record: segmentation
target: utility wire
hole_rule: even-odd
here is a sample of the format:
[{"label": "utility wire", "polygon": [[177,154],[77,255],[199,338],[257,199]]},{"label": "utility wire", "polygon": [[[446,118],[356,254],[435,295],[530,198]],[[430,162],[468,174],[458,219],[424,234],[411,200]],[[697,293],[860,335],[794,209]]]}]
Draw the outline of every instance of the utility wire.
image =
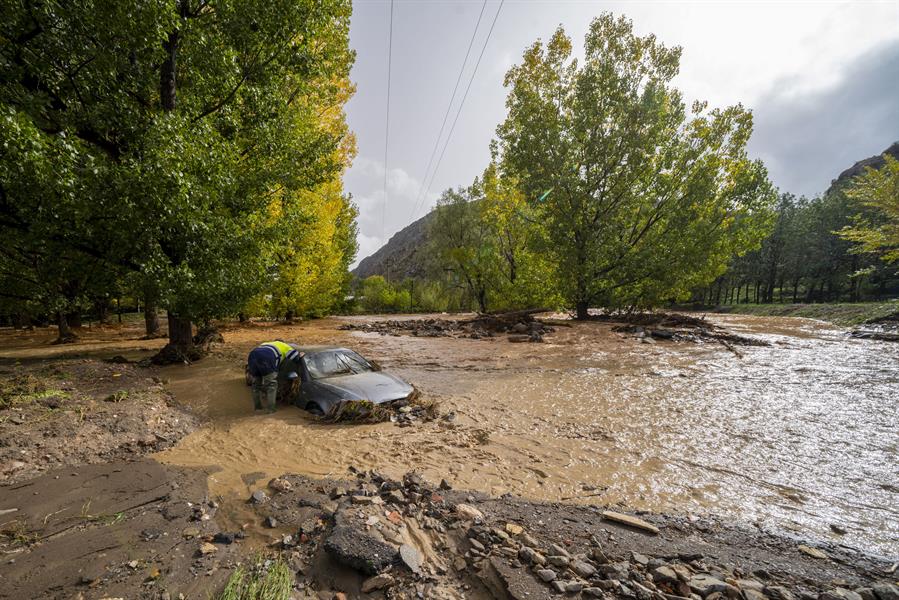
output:
[{"label": "utility wire", "polygon": [[457,93],[474,41],[488,1],[484,0],[463,61],[461,65],[460,70],[437,137],[425,171],[423,176],[418,194],[410,218],[414,217],[422,200],[424,192],[424,186],[430,172],[435,157]]},{"label": "utility wire", "polygon": [[460,116],[469,92],[486,49],[505,0],[501,0],[498,8],[493,20],[473,71],[468,83],[464,94],[440,155],[433,171],[430,182],[422,199],[426,198],[435,179],[444,155],[448,146],[455,128]]},{"label": "utility wire", "polygon": [[391,0],[390,5],[389,33],[388,42],[388,60],[387,83],[386,111],[385,124],[384,170],[384,179],[383,183],[384,197],[384,202],[382,210],[381,229],[381,239],[384,240],[385,230],[385,222],[388,199],[387,182],[388,184],[388,161],[389,124],[390,104],[391,72],[392,56],[392,37],[394,0]]}]

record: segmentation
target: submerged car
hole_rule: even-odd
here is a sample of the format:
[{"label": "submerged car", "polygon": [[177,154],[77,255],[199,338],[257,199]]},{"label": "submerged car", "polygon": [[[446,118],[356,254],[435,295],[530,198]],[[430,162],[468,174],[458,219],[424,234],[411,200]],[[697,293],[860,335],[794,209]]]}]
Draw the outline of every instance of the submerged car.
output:
[{"label": "submerged car", "polygon": [[[347,348],[332,346],[303,347],[291,344],[302,356],[298,370],[299,390],[293,390],[292,403],[314,414],[324,415],[342,403],[350,401],[369,401],[375,405],[409,399],[415,390],[411,385],[391,374],[381,370],[377,364],[367,360],[357,353]],[[252,382],[248,374],[248,383]]]}]

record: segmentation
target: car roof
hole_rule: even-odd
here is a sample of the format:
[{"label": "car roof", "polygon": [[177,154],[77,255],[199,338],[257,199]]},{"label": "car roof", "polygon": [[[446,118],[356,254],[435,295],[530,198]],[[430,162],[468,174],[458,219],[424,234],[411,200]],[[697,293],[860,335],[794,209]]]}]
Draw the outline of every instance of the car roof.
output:
[{"label": "car roof", "polygon": [[295,349],[302,353],[311,354],[326,351],[352,351],[344,347],[332,345],[301,346],[296,344],[289,344]]}]

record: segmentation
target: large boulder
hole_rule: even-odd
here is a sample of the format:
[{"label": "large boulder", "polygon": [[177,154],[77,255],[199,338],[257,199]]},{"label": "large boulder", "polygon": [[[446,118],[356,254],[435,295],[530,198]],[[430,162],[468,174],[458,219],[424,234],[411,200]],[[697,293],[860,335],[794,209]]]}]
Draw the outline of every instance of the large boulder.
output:
[{"label": "large boulder", "polygon": [[327,553],[337,561],[369,575],[375,575],[383,571],[393,564],[397,557],[397,550],[391,546],[378,540],[366,533],[352,527],[338,526],[332,532],[326,540],[324,546]]}]

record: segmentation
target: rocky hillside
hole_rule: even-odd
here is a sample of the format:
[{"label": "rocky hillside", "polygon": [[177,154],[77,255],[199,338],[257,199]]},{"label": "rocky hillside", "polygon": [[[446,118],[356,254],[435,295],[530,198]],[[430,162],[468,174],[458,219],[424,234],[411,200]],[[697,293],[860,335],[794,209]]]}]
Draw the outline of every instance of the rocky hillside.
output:
[{"label": "rocky hillside", "polygon": [[852,166],[844,171],[832,182],[828,192],[834,190],[850,179],[862,174],[868,166],[877,170],[885,164],[884,156],[889,155],[899,160],[899,142],[894,142],[891,146],[879,154],[857,162]]},{"label": "rocky hillside", "polygon": [[415,221],[391,237],[389,241],[373,254],[363,259],[357,267],[352,271],[353,275],[362,280],[373,275],[387,276],[389,267],[389,276],[391,280],[399,281],[405,278],[422,277],[425,271],[424,262],[424,250],[427,240],[427,231],[434,214],[433,210],[423,217]]}]

